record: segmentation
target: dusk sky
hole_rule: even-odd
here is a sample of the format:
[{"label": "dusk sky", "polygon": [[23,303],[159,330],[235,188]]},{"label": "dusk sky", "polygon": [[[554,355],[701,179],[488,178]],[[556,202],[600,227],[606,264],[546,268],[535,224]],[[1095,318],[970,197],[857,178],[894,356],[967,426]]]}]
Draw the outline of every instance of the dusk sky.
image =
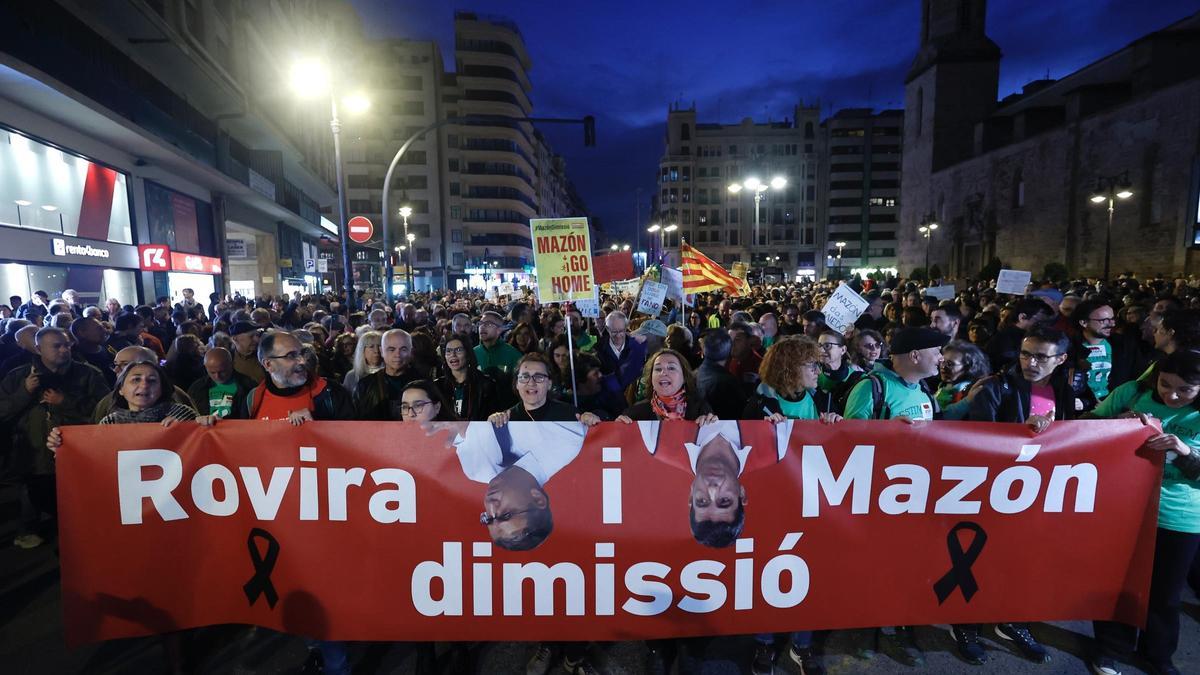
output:
[{"label": "dusk sky", "polygon": [[[504,2],[487,0],[456,4],[438,0],[353,0],[370,36],[438,41],[449,70],[453,69],[453,11],[459,9],[507,17],[519,25],[531,57],[535,116],[597,117],[597,148],[582,148],[582,131],[576,128],[543,128],[568,165],[568,172],[590,209],[610,234],[625,241],[634,236],[636,189],[642,187],[642,226],[647,222],[669,103],[696,104],[699,122],[734,123],[749,115],[757,121],[788,118],[795,103],[820,101],[823,119],[836,109],[851,107],[899,108],[903,100],[903,77],[915,53],[921,6],[917,0],[840,0],[836,2],[711,1],[583,2],[576,0]],[[1010,0],[988,3],[988,34],[1002,49],[1000,97],[1019,90],[1027,82],[1047,76],[1058,79],[1144,35],[1200,10],[1200,3],[1193,1]]]}]

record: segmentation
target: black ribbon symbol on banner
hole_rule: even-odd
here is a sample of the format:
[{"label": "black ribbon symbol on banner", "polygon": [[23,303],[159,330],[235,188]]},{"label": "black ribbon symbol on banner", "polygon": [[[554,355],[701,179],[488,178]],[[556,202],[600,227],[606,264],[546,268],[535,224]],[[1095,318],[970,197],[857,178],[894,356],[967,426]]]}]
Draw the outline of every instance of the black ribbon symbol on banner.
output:
[{"label": "black ribbon symbol on banner", "polygon": [[[254,576],[242,587],[252,607],[259,595],[264,595],[269,608],[273,609],[279,599],[270,577],[279,555],[280,546],[277,540],[267,531],[259,528],[253,528],[250,532],[247,542],[249,553],[254,570]],[[256,537],[266,542],[266,554],[260,554],[256,542]]]},{"label": "black ribbon symbol on banner", "polygon": [[[957,524],[950,530],[947,536],[948,553],[951,560],[951,569],[932,586],[940,605],[952,594],[955,588],[960,588],[964,598],[968,603],[980,588],[971,571],[971,567],[981,553],[988,537],[982,527],[975,523],[965,521]],[[963,550],[957,534],[962,530],[971,531],[974,535],[966,551]]]}]

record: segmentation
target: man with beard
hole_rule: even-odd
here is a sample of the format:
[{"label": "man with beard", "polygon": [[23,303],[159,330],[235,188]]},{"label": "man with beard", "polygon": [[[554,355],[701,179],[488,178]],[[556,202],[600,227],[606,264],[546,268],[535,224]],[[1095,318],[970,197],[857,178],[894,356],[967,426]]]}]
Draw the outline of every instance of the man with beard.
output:
[{"label": "man with beard", "polygon": [[308,370],[305,363],[302,343],[289,333],[277,331],[268,333],[260,340],[257,351],[259,360],[267,375],[263,382],[254,388],[242,400],[238,419],[287,420],[295,426],[314,420],[356,420],[353,401],[342,387]]},{"label": "man with beard", "polygon": [[73,321],[70,330],[75,340],[75,344],[72,349],[74,357],[79,360],[89,363],[101,371],[110,387],[114,385],[116,380],[113,368],[115,352],[107,349],[105,345],[107,334],[102,324],[94,318],[80,318]]},{"label": "man with beard", "polygon": [[1098,402],[1107,396],[1110,391],[1138,375],[1147,366],[1148,358],[1140,342],[1140,332],[1129,331],[1125,334],[1118,334],[1113,331],[1116,321],[1114,309],[1105,301],[1094,299],[1079,303],[1071,314],[1071,321],[1077,328],[1078,338],[1072,341],[1071,358],[1074,363],[1087,363],[1087,384]]}]

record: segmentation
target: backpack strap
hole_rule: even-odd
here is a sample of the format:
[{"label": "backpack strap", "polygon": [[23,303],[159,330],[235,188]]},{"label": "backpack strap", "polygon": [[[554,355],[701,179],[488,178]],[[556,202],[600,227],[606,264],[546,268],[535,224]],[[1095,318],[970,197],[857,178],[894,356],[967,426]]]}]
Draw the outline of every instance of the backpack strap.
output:
[{"label": "backpack strap", "polygon": [[871,384],[873,405],[872,410],[872,419],[890,419],[891,415],[890,409],[886,404],[885,394],[886,392],[886,386],[881,377],[873,373],[866,376]]}]

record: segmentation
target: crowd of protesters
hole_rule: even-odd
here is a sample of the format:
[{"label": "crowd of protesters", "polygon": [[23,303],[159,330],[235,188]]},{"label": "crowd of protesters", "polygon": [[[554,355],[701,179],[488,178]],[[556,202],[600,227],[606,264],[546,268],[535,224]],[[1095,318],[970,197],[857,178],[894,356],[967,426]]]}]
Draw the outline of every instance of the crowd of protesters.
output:
[{"label": "crowd of protesters", "polygon": [[[1173,673],[1183,589],[1200,589],[1200,458],[1200,283],[1182,279],[1121,279],[1033,283],[1023,296],[999,294],[991,281],[960,283],[950,295],[898,279],[849,283],[868,301],[867,311],[843,331],[828,327],[820,309],[836,287],[833,282],[762,284],[741,297],[702,293],[684,313],[669,303],[660,316],[634,315],[634,298],[602,296],[598,317],[587,318],[572,305],[540,305],[531,294],[501,299],[475,291],[415,293],[394,303],[361,291],[352,304],[330,294],[252,299],[211,295],[204,304],[188,290],[177,304],[160,297],[154,305],[126,306],[116,299],[84,307],[74,290],[52,299],[42,292],[0,306],[0,462],[24,489],[16,547],[35,548],[53,536],[55,508],[54,458],[64,425],[144,422],[213,424],[220,419],[286,420],[296,426],[312,420],[577,420],[589,425],[604,420],[814,420],[833,425],[844,419],[962,420],[1020,423],[1039,433],[1059,419],[1134,417],[1163,425],[1144,448],[1166,454],[1147,627],[1096,622],[1092,671],[1112,675],[1137,654],[1155,673]],[[1004,641],[1033,662],[1046,663],[1050,656],[1025,623],[951,626],[959,656],[973,665],[987,661],[983,635]],[[823,672],[824,631],[755,636],[752,673],[772,673],[782,650],[808,675]],[[536,647],[527,672],[542,675],[559,660],[570,673],[600,672],[587,644],[544,644]],[[877,628],[860,656],[881,652],[912,667],[923,664],[923,653],[911,626]],[[740,506],[735,503],[696,532],[701,544],[725,545],[740,533]],[[327,673],[349,672],[344,644],[313,641],[310,649]],[[646,672],[669,672],[676,652],[675,641],[648,642]],[[185,659],[178,639],[165,641],[171,658]]]}]

